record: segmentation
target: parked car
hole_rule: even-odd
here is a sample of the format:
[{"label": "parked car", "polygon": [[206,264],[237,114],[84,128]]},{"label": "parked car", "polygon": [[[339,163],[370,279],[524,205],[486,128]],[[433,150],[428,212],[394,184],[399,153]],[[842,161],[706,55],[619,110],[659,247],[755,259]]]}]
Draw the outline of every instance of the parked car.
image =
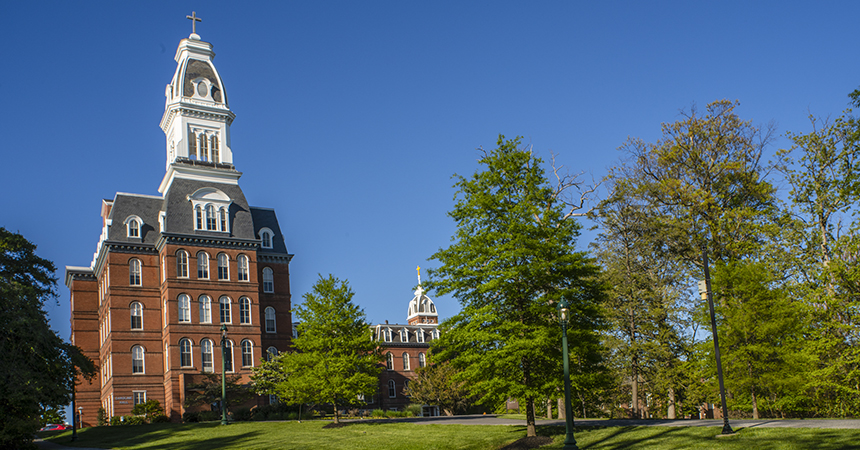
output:
[{"label": "parked car", "polygon": [[71,427],[69,427],[63,424],[49,424],[39,430],[40,431],[56,431],[65,430]]}]

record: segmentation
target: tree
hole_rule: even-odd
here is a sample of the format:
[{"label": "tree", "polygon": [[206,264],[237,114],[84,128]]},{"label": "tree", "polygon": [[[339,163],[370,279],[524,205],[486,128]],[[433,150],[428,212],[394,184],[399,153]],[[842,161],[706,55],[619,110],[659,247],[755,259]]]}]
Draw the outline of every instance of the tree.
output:
[{"label": "tree", "polygon": [[49,326],[44,309],[45,302],[56,298],[56,280],[53,275],[55,269],[53,263],[35,255],[36,246],[19,234],[10,232],[0,226],[0,365],[3,369],[0,373],[0,448],[18,448],[27,444],[39,428],[41,415],[44,410],[63,407],[69,403],[75,377],[81,374],[90,379],[96,372],[92,361],[84,357],[78,348],[63,341]]},{"label": "tree", "polygon": [[555,169],[556,183],[551,186],[542,167],[542,162],[530,149],[520,147],[520,138],[506,140],[500,134],[497,148],[488,152],[483,150],[479,163],[485,167],[469,178],[456,176],[456,203],[449,215],[456,222],[457,230],[450,246],[431,256],[442,264],[438,269],[428,271],[434,288],[441,294],[453,294],[462,306],[462,311],[441,325],[441,337],[436,343],[438,361],[449,361],[461,372],[455,379],[465,381],[480,403],[498,404],[511,396],[526,404],[527,436],[535,436],[535,401],[555,397],[562,382],[560,335],[556,306],[559,299],[568,298],[573,313],[569,331],[574,354],[579,350],[587,350],[590,354],[572,367],[586,371],[599,369],[599,358],[594,351],[598,340],[595,330],[602,325],[599,304],[603,297],[602,287],[597,280],[598,269],[585,253],[574,251],[580,227],[575,218],[580,212],[582,198],[572,200],[573,190],[581,187],[575,177],[561,176]]},{"label": "tree", "polygon": [[[189,383],[186,388],[187,394],[184,404],[186,408],[197,406],[218,404],[220,410],[220,404],[222,393],[221,375],[216,373],[202,373],[203,377],[200,382],[194,383]],[[224,386],[226,390],[226,398],[228,410],[233,406],[239,405],[252,398],[254,394],[250,386],[242,385],[238,383],[241,378],[240,374],[226,375]]]},{"label": "tree", "polygon": [[163,415],[163,408],[158,400],[150,399],[145,402],[136,404],[132,409],[132,414],[139,415],[143,415],[147,423],[151,423],[153,418],[159,415]]},{"label": "tree", "polygon": [[299,336],[292,341],[297,352],[283,353],[255,368],[253,378],[258,393],[277,395],[283,401],[298,403],[315,402],[332,404],[335,412],[335,423],[339,423],[339,406],[357,404],[360,396],[369,396],[376,392],[379,371],[380,353],[371,338],[371,331],[366,322],[364,312],[352,302],[354,294],[346,281],[342,281],[330,275],[324,279],[321,275],[311,290],[304,295],[304,303],[296,308],[296,316],[300,322],[297,329]]},{"label": "tree", "polygon": [[469,406],[471,400],[471,396],[464,381],[455,379],[457,371],[453,365],[447,362],[443,362],[417,369],[418,376],[411,380],[405,393],[414,401],[428,405],[438,405],[446,415],[451,416]]}]

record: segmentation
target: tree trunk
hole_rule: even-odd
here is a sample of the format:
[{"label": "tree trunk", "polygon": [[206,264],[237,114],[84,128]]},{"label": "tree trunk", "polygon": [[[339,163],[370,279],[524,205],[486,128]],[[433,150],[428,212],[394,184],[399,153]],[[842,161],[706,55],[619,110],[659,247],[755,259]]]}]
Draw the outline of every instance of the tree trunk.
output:
[{"label": "tree trunk", "polygon": [[668,419],[676,419],[675,393],[674,388],[670,387],[668,393],[668,409],[667,413]]},{"label": "tree trunk", "polygon": [[534,401],[531,397],[526,398],[526,409],[527,431],[527,437],[536,437],[536,427]]},{"label": "tree trunk", "polygon": [[753,419],[759,419],[759,411],[758,409],[757,400],[754,388],[751,388],[751,397],[753,412]]},{"label": "tree trunk", "polygon": [[336,401],[333,401],[332,404],[333,404],[334,412],[334,423],[337,424],[339,423],[339,418],[338,409]]},{"label": "tree trunk", "polygon": [[638,397],[638,374],[637,369],[635,365],[635,357],[634,359],[634,364],[632,372],[632,378],[631,411],[630,413],[632,417],[630,418],[639,418]]},{"label": "tree trunk", "polygon": [[548,399],[546,402],[547,413],[546,414],[547,419],[551,419],[553,418],[552,409],[552,404],[550,400]]},{"label": "tree trunk", "polygon": [[566,411],[564,403],[564,399],[565,398],[561,397],[557,399],[558,419],[562,420],[566,420],[566,415],[565,411]]}]

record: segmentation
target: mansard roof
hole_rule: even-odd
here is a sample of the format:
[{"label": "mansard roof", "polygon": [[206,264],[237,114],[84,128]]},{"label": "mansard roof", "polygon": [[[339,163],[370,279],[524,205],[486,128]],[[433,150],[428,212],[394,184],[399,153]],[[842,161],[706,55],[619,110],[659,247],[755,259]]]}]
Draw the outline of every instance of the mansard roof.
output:
[{"label": "mansard roof", "polygon": [[[107,241],[139,243],[153,245],[158,241],[159,234],[158,218],[162,201],[160,197],[147,195],[123,193],[119,191],[112,202],[109,218],[112,223],[108,230]],[[135,215],[143,222],[140,226],[140,238],[129,238],[125,224],[126,220]]]},{"label": "mansard roof", "polygon": [[194,230],[194,209],[190,199],[198,190],[206,188],[214,188],[224,193],[231,201],[229,212],[230,220],[230,230],[229,237],[241,239],[258,239],[254,232],[253,218],[243,192],[237,184],[222,184],[183,178],[175,178],[172,182],[164,197],[162,209],[167,212],[165,222],[165,232],[173,234],[185,234],[201,236],[224,237],[225,233]]},{"label": "mansard roof", "polygon": [[[373,340],[384,344],[388,346],[401,347],[407,346],[410,347],[429,347],[429,343],[433,340],[432,334],[437,328],[437,324],[420,324],[416,325],[390,324],[378,324],[373,327]],[[383,332],[387,329],[391,329],[391,341],[385,341]],[[409,332],[407,341],[402,341],[401,330],[405,329]],[[419,342],[416,335],[419,332],[424,333],[424,342]]]},{"label": "mansard roof", "polygon": [[258,240],[262,229],[267,228],[274,233],[271,249],[260,249],[257,253],[287,253],[286,245],[274,210],[269,208],[254,207],[250,207],[254,228],[254,235]]}]

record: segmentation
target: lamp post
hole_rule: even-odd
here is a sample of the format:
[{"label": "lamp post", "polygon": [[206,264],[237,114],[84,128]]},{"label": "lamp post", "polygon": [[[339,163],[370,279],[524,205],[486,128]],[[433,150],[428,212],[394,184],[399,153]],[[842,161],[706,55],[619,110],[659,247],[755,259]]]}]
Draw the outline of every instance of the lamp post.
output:
[{"label": "lamp post", "polygon": [[77,441],[77,423],[75,414],[76,398],[76,381],[74,376],[72,380],[73,381],[72,388],[72,410],[71,408],[72,416],[72,432],[71,441]]},{"label": "lamp post", "polygon": [[226,365],[226,360],[227,354],[226,350],[227,336],[227,326],[222,324],[221,331],[221,339],[222,361],[221,382],[222,386],[221,401],[221,406],[222,414],[221,425],[228,425],[227,417],[226,396],[226,383],[225,379]]},{"label": "lamp post", "polygon": [[729,424],[727,406],[721,360],[715,312],[713,301],[709,268],[709,263],[706,249],[703,249],[702,255],[703,263],[703,268],[705,279],[699,282],[699,291],[703,300],[707,300],[709,309],[715,352],[715,356],[721,401],[721,408],[723,419],[723,426],[721,435],[732,435],[734,432]]},{"label": "lamp post", "polygon": [[566,429],[566,437],[564,443],[563,450],[579,450],[576,444],[573,432],[574,427],[570,393],[571,389],[570,384],[569,364],[567,334],[567,327],[569,319],[569,304],[566,299],[562,299],[558,305],[559,317],[562,330],[562,340],[564,379],[565,407]]},{"label": "lamp post", "polygon": [[83,408],[84,407],[80,406],[77,408],[78,412],[78,423],[82,428],[82,412]]}]

